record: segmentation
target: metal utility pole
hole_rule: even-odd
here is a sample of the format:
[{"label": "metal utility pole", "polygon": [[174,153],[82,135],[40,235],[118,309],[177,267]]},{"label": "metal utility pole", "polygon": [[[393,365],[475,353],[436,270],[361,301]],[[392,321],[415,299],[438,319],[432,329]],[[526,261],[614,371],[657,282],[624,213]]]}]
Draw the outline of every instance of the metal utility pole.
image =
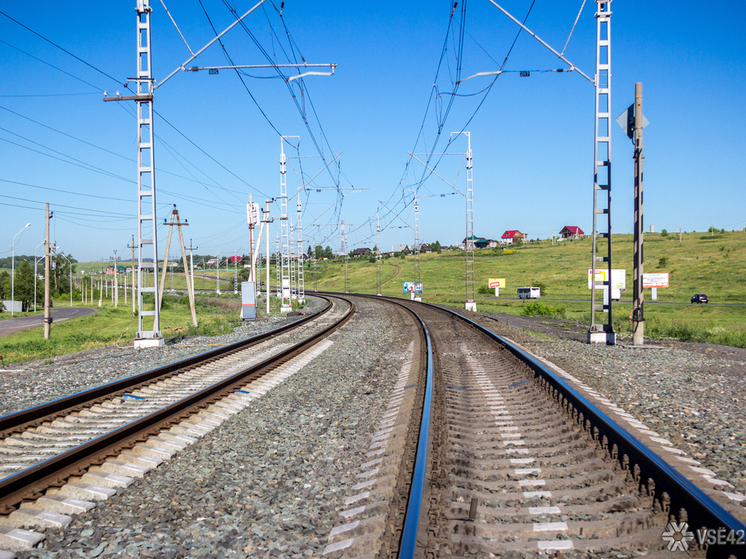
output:
[{"label": "metal utility pole", "polygon": [[[138,277],[137,284],[138,298],[138,330],[134,344],[137,348],[162,346],[164,341],[160,331],[160,306],[157,267],[158,260],[156,214],[156,192],[155,183],[153,97],[155,83],[152,74],[151,30],[150,17],[152,10],[149,0],[136,0],[137,64],[137,77],[131,79],[136,85],[135,96],[126,96],[104,97],[104,101],[134,100],[137,105],[138,163]],[[153,310],[145,310],[144,297],[145,293],[152,293],[154,298]],[[143,277],[148,268],[153,270],[153,286],[145,286]],[[153,322],[150,330],[146,330],[144,323],[146,318],[152,317]]]},{"label": "metal utility pole", "polygon": [[49,219],[53,216],[49,211],[49,203],[46,203],[45,218],[46,226],[45,241],[45,261],[44,284],[45,293],[44,298],[44,339],[47,340],[50,338],[50,333],[52,320],[50,302],[51,304],[50,289],[51,256]]},{"label": "metal utility pole", "polygon": [[[421,278],[419,260],[419,248],[420,244],[419,233],[419,210],[417,192],[417,188],[413,189],[405,189],[405,191],[411,190],[414,194],[414,218],[415,222],[414,229],[414,244],[413,248],[414,260],[414,273],[413,282],[418,285],[421,281]],[[415,291],[413,300],[422,300]]]},{"label": "metal utility pole", "polygon": [[269,207],[270,201],[268,198],[265,203],[266,205],[266,239],[265,243],[266,249],[266,286],[266,313],[270,314],[270,254],[269,250],[270,246],[270,233],[269,229],[270,219]]},{"label": "metal utility pole", "polygon": [[220,289],[220,277],[219,273],[220,269],[220,254],[218,251],[216,261],[217,274],[216,277],[216,294],[219,295],[221,294]]},{"label": "metal utility pole", "polygon": [[190,254],[190,281],[192,288],[192,293],[194,294],[195,293],[194,282],[194,273],[193,254],[193,250],[198,248],[199,247],[194,247],[192,243],[192,239],[190,239],[190,248],[189,246]]},{"label": "metal utility pole", "polygon": [[634,194],[635,207],[634,216],[634,284],[632,320],[633,324],[633,345],[638,346],[644,345],[644,315],[643,269],[644,265],[643,250],[643,130],[642,93],[642,83],[637,82],[635,86],[634,125],[634,133],[635,151],[634,155],[635,165]]},{"label": "metal utility pole", "polygon": [[298,192],[297,209],[297,221],[296,225],[297,239],[298,263],[297,280],[297,293],[298,303],[305,303],[304,265],[303,237],[302,218],[302,210],[300,196],[300,188]]},{"label": "metal utility pole", "polygon": [[292,309],[291,302],[290,257],[289,252],[289,220],[287,204],[288,204],[286,166],[287,158],[284,152],[284,145],[286,138],[299,138],[299,136],[281,136],[280,175],[280,198],[281,216],[280,214],[282,243],[281,252],[281,280],[278,288],[281,292],[281,301],[280,312],[288,312]]},{"label": "metal utility pole", "polygon": [[114,250],[114,270],[113,268],[114,276],[114,308],[117,309],[118,307],[119,296],[118,293],[118,279],[117,256],[117,252],[118,251]]},{"label": "metal utility pole", "polygon": [[[611,0],[596,0],[597,8],[596,16],[597,30],[595,89],[594,148],[593,228],[592,233],[591,323],[588,333],[588,342],[615,345],[615,334],[612,321],[612,276],[611,187],[611,139],[610,135],[611,85],[611,49],[610,8]],[[606,254],[601,256],[598,244],[598,238],[606,239]],[[596,303],[596,286],[602,287],[603,299],[601,304]],[[606,312],[605,323],[598,323],[595,316],[598,311]],[[604,263],[603,268],[597,267],[597,263]],[[603,273],[605,277],[597,279]]]},{"label": "metal utility pole", "polygon": [[466,178],[467,182],[466,193],[466,241],[465,245],[466,251],[466,279],[465,310],[476,312],[477,308],[476,302],[474,244],[473,192],[472,155],[470,136],[470,132],[465,131],[460,133],[467,135],[466,170]]},{"label": "metal utility pole", "polygon": [[134,234],[132,237],[132,243],[128,246],[132,251],[132,277],[131,286],[132,292],[131,296],[132,302],[132,309],[133,317],[136,313],[136,278],[135,255],[135,250],[136,246],[134,240]]},{"label": "metal utility pole", "polygon": [[377,234],[376,249],[377,247],[376,256],[376,263],[377,291],[377,295],[380,296],[382,295],[381,290],[381,260],[380,237],[380,218],[378,213],[376,213],[377,221]]},{"label": "metal utility pole", "polygon": [[237,255],[237,248],[235,248],[234,251],[234,295],[238,294],[238,269],[237,264],[238,260]]},{"label": "metal utility pole", "polygon": [[281,300],[282,298],[281,275],[281,261],[280,240],[280,236],[279,232],[276,232],[275,247],[275,272],[276,282],[277,298]]}]

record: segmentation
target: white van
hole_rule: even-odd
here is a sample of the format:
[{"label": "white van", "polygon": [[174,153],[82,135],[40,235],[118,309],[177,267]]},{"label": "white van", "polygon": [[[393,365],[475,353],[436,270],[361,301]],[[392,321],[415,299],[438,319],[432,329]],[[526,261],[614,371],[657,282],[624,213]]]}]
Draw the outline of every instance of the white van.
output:
[{"label": "white van", "polygon": [[540,287],[519,287],[517,290],[519,300],[520,299],[538,299],[540,296]]}]

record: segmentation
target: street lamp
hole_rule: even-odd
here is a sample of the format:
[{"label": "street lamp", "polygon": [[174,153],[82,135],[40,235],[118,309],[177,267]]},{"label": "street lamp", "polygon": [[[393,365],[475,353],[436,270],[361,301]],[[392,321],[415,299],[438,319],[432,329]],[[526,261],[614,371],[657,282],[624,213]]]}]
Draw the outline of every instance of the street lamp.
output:
[{"label": "street lamp", "polygon": [[19,232],[14,235],[12,243],[12,287],[11,310],[11,316],[14,316],[14,269],[15,255],[14,250],[15,238],[23,232],[26,228],[30,226],[30,223],[27,223]]},{"label": "street lamp", "polygon": [[38,259],[36,257],[36,253],[38,249],[41,245],[45,243],[43,240],[35,249],[34,268],[34,312],[38,311],[37,310],[37,277],[38,279],[37,267],[38,261],[45,257],[44,255]]}]

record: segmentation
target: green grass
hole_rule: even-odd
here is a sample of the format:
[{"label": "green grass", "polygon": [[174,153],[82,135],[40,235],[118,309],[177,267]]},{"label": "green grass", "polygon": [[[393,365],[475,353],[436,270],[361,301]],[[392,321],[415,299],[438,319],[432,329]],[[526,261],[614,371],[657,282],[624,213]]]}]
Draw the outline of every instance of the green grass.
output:
[{"label": "green grass", "polygon": [[[746,234],[742,232],[708,233],[683,233],[680,243],[678,234],[664,235],[649,233],[644,236],[645,272],[669,272],[671,287],[658,290],[658,301],[677,304],[665,305],[650,304],[650,290],[645,290],[645,335],[649,338],[668,338],[746,347],[746,306],[729,306],[721,303],[746,303],[746,282],[742,279],[746,265]],[[508,287],[501,289],[499,298],[483,294],[476,296],[479,311],[561,317],[590,325],[590,292],[587,287],[587,272],[590,263],[591,244],[589,239],[552,243],[548,241],[518,245],[504,251],[497,249],[477,250],[475,254],[476,287],[485,286],[490,278],[506,278]],[[43,341],[42,327],[0,339],[0,350],[6,363],[45,358],[97,346],[132,343],[138,323],[131,315],[131,301],[125,306],[120,296],[120,309],[115,311],[107,299],[98,315],[53,324],[51,340]],[[456,251],[420,255],[420,273],[424,286],[423,301],[463,308],[465,297],[465,253]],[[631,333],[629,317],[632,297],[632,235],[613,235],[613,268],[627,268],[627,289],[620,302],[613,305],[613,325],[622,337]],[[204,304],[198,309],[199,333],[220,333],[229,329],[239,312],[225,307],[237,303],[230,284],[221,281],[222,297],[203,297]],[[315,289],[341,292],[345,290],[345,270],[344,259],[305,264],[305,289],[310,294]],[[414,256],[390,258],[382,260],[382,294],[403,297],[402,282],[414,280]],[[188,305],[174,300],[166,304],[161,315],[161,330],[166,337],[193,333]],[[376,293],[376,265],[363,258],[350,258],[348,266],[349,292]],[[516,299],[516,287],[543,284],[541,306]],[[706,293],[712,302],[707,305],[690,305],[690,296],[695,293]],[[215,281],[196,277],[196,289],[215,289]],[[89,271],[107,267],[109,263],[79,263],[78,269]],[[173,274],[173,287],[186,289],[184,274]],[[221,279],[233,279],[233,270],[221,270]],[[166,290],[171,289],[172,281],[170,272],[165,281]],[[56,300],[56,306],[67,306],[69,299]],[[275,281],[275,269],[270,269],[271,282]],[[0,317],[8,318],[10,313],[0,313]],[[79,295],[74,304],[81,305]]]},{"label": "green grass", "polygon": [[[42,326],[0,338],[0,350],[5,364],[20,363],[32,360],[44,359],[88,349],[118,344],[122,346],[132,344],[138,328],[137,319],[131,312],[131,305],[121,305],[115,310],[110,301],[104,301],[104,305],[97,314],[51,324],[50,340],[44,340]],[[164,296],[164,304],[160,314],[162,335],[167,338],[195,334],[214,335],[229,332],[238,322],[238,299],[212,298],[203,302],[199,299],[197,309],[198,327],[192,326],[191,315],[186,297],[174,298]],[[62,305],[65,301],[58,301],[57,306]],[[152,323],[143,327],[152,328]],[[73,306],[81,306],[79,301]]]},{"label": "green grass", "polygon": [[[713,234],[698,232],[679,234],[646,233],[644,238],[645,272],[669,272],[670,288],[658,289],[658,302],[677,303],[670,305],[651,304],[651,289],[645,289],[646,337],[700,341],[746,347],[746,306],[727,306],[720,303],[746,303],[746,282],[742,279],[746,265],[746,234],[740,231]],[[566,318],[590,325],[590,291],[587,287],[587,273],[591,259],[591,239],[558,242],[545,241],[514,246],[508,250],[488,249],[475,251],[476,288],[486,285],[489,278],[506,278],[508,288],[500,289],[500,298],[477,294],[477,308],[481,311],[522,314],[538,310],[524,310],[529,302],[515,300],[517,287],[542,284],[542,304],[558,308],[553,299],[561,300]],[[423,301],[462,307],[465,299],[465,253],[457,251],[445,251],[440,254],[423,254],[419,256],[420,273],[424,286]],[[629,321],[633,284],[633,239],[631,235],[614,235],[612,243],[613,268],[625,268],[627,287],[620,302],[613,305],[615,329],[624,336],[631,331]],[[414,273],[414,257],[390,258],[382,262],[382,294],[403,297],[402,281],[412,281]],[[351,292],[376,293],[376,265],[362,259],[350,259],[348,267],[349,288]],[[344,261],[318,263],[318,288],[322,290],[344,291]],[[695,293],[707,293],[711,302],[707,305],[690,305],[690,297]],[[305,273],[306,289],[312,291],[314,283],[314,270],[310,264]],[[664,258],[665,267],[658,267]]]}]

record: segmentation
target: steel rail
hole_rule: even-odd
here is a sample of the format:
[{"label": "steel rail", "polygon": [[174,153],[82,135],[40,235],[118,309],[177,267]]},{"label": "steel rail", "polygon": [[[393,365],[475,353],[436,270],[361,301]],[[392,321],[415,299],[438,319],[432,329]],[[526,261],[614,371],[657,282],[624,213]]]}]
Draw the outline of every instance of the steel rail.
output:
[{"label": "steel rail", "polygon": [[419,315],[411,309],[407,309],[417,318],[424,333],[427,352],[427,375],[423,409],[415,458],[415,465],[400,543],[399,554],[399,559],[408,559],[414,557],[419,527],[424,489],[426,479],[425,475],[429,451],[429,431],[431,420],[431,409],[433,386],[433,367],[432,346],[429,331],[426,325]]},{"label": "steel rail", "polygon": [[195,393],[130,423],[46,460],[16,474],[0,480],[0,513],[6,514],[13,511],[24,500],[38,498],[47,488],[61,485],[67,477],[82,474],[85,468],[93,464],[102,462],[109,456],[115,455],[123,449],[156,434],[164,427],[192,414],[248,382],[257,378],[320,341],[345,324],[355,312],[355,305],[350,301],[350,308],[343,318],[302,341],[259,363],[251,366]]},{"label": "steel rail", "polygon": [[323,296],[327,301],[327,305],[319,312],[267,332],[172,363],[80,392],[0,417],[0,439],[20,430],[27,426],[34,425],[48,417],[62,415],[116,396],[122,392],[146,383],[150,383],[175,374],[179,371],[201,364],[208,360],[218,358],[224,355],[256,344],[292,329],[296,328],[325,314],[331,309],[331,302]]},{"label": "steel rail", "polygon": [[[608,440],[607,448],[617,447],[619,461],[625,453],[630,461],[630,467],[636,463],[640,469],[639,483],[651,478],[655,484],[655,492],[662,503],[662,493],[667,493],[671,501],[670,512],[674,511],[674,503],[686,511],[689,528],[724,528],[742,534],[746,526],[682,474],[666,462],[652,450],[623,428],[550,369],[527,353],[504,338],[485,328],[474,321],[450,309],[427,303],[420,303],[449,313],[462,319],[505,347],[517,358],[530,367],[536,375],[543,379],[569,401],[598,434],[596,438],[600,444],[603,436]],[[717,553],[731,553],[737,556],[744,556],[744,547],[733,545],[717,546]]]},{"label": "steel rail", "polygon": [[[674,516],[680,516],[681,509],[686,510],[686,521],[690,529],[708,528],[717,530],[721,527],[734,534],[744,533],[746,526],[687,478],[666,462],[652,450],[627,431],[550,369],[514,344],[454,310],[434,304],[418,302],[417,304],[446,312],[461,319],[503,346],[560,394],[577,410],[581,421],[590,422],[584,425],[598,443],[610,450],[616,445],[617,459],[621,462],[626,454],[630,462],[627,467],[631,468],[636,464],[640,470],[637,481],[641,486],[645,480],[653,480],[656,498],[663,504],[663,493],[668,495],[671,505],[668,512],[674,513],[674,505],[679,509]],[[731,554],[736,557],[746,557],[743,545],[725,544],[712,549],[718,554]],[[416,312],[403,303],[410,302],[403,298],[361,294],[354,294],[360,297],[391,301],[409,309],[424,323]],[[404,534],[399,559],[409,559],[414,556],[414,542],[408,540],[406,549],[412,553],[403,554]],[[421,488],[414,492],[416,484],[413,477],[411,498],[422,495]],[[418,528],[414,525],[406,537],[415,539]],[[407,517],[409,522],[412,503],[409,503]],[[330,296],[334,292],[324,292]],[[418,511],[416,520],[420,520]]]}]

